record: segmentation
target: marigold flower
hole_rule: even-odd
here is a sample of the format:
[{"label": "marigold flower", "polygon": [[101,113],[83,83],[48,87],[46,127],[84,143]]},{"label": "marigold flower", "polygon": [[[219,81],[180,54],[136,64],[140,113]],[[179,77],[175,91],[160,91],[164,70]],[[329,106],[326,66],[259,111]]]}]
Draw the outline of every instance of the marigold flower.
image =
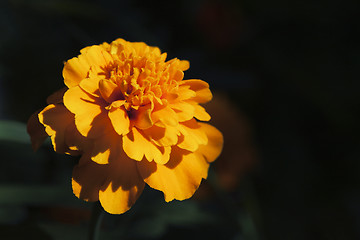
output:
[{"label": "marigold flower", "polygon": [[82,156],[73,171],[72,184],[73,191],[76,196],[87,201],[100,201],[104,209],[109,213],[118,214],[125,212],[134,204],[146,184],[155,189],[162,191],[167,202],[174,199],[183,200],[191,197],[199,186],[202,178],[207,179],[209,163],[215,160],[222,150],[223,140],[222,134],[215,127],[199,121],[210,121],[210,116],[200,104],[210,101],[212,96],[208,83],[198,79],[183,80],[185,70],[189,69],[189,62],[176,59],[166,61],[166,53],[161,53],[158,47],[151,47],[141,42],[128,42],[122,39],[118,39],[109,44],[105,43],[84,48],[79,56],[66,61],[63,71],[65,87],[52,95],[47,100],[49,105],[37,114],[32,115],[28,123],[28,129],[34,148],[38,147],[45,138],[40,126],[45,127],[46,134],[50,136],[55,152]]}]

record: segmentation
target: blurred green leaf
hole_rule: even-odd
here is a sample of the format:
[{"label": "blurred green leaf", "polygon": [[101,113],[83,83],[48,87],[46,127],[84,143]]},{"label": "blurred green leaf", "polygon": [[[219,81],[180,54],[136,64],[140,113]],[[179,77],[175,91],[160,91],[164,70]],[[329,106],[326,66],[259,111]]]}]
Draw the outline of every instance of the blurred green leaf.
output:
[{"label": "blurred green leaf", "polygon": [[0,224],[17,224],[23,221],[27,216],[27,210],[25,207],[21,206],[1,206],[0,209]]},{"label": "blurred green leaf", "polygon": [[63,239],[70,240],[83,240],[87,239],[88,226],[86,225],[80,225],[82,226],[76,225],[70,225],[55,223],[39,223],[38,226],[45,232],[51,236],[53,240],[65,240]]},{"label": "blurred green leaf", "polygon": [[204,210],[200,208],[196,202],[191,200],[185,201],[174,201],[168,204],[163,207],[163,211],[161,211],[159,216],[166,222],[169,224],[180,225],[186,226],[196,224],[207,223],[207,224],[216,222],[215,216]]},{"label": "blurred green leaf", "polygon": [[129,234],[135,238],[151,238],[155,239],[161,237],[166,231],[167,226],[163,219],[157,216],[153,217],[149,217],[141,219],[140,219],[133,224],[130,230]]},{"label": "blurred green leaf", "polygon": [[4,120],[0,120],[0,142],[1,140],[8,141],[30,144],[30,138],[26,130],[26,124],[20,122],[14,121]]},{"label": "blurred green leaf", "polygon": [[42,185],[0,185],[0,205],[63,205],[81,205],[86,204],[81,200],[77,199],[72,193],[70,185],[66,186],[56,185],[50,185],[46,186]]},{"label": "blurred green leaf", "polygon": [[170,225],[176,226],[187,227],[216,224],[216,217],[203,209],[202,210],[196,202],[191,200],[185,201],[175,201],[165,204],[156,204],[151,206],[151,211],[143,215],[138,219],[134,223],[129,230],[129,234],[135,238],[151,238],[155,239],[160,237],[167,232],[166,231]]}]

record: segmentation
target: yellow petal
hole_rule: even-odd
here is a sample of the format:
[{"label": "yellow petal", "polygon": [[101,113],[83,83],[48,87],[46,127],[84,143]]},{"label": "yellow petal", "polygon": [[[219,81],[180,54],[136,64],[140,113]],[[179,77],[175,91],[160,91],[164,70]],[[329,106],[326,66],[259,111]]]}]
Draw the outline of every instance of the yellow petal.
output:
[{"label": "yellow petal", "polygon": [[212,126],[208,124],[204,123],[199,123],[201,127],[201,130],[205,132],[207,136],[208,140],[208,143],[204,145],[200,145],[198,151],[196,151],[202,154],[203,154],[207,161],[208,162],[213,162],[220,154],[222,150],[223,146],[223,136],[222,134],[219,130]]},{"label": "yellow petal", "polygon": [[122,148],[122,137],[117,134],[111,129],[109,129],[105,134],[93,140],[93,144],[91,150],[90,149],[91,155],[91,160],[99,164],[108,164],[110,160],[111,161],[116,161],[119,156],[119,149]]},{"label": "yellow petal", "polygon": [[195,109],[195,105],[182,101],[178,101],[180,102],[177,102],[170,104],[170,106],[176,113],[178,117],[178,121],[181,122],[187,121],[193,118],[194,116]]},{"label": "yellow petal", "polygon": [[[97,201],[99,198],[99,191],[104,182],[106,181],[109,169],[109,165],[101,165],[89,160],[83,164],[79,164],[74,167],[72,177],[72,186],[74,195],[83,200],[88,201]],[[84,161],[83,158],[86,158],[86,155],[83,155],[80,161]]]},{"label": "yellow petal", "polygon": [[111,55],[107,52],[100,46],[91,46],[82,51],[80,55],[71,59],[66,62],[63,71],[64,82],[67,87],[73,87],[79,85],[80,81],[88,77],[88,74],[91,66],[100,66],[104,67],[108,65],[112,60]]},{"label": "yellow petal", "polygon": [[173,110],[168,106],[156,111],[153,111],[151,116],[154,123],[159,122],[164,123],[162,124],[173,126],[177,126],[178,124],[178,117],[175,111]]},{"label": "yellow petal", "polygon": [[173,79],[176,81],[181,81],[183,79],[184,75],[183,71],[179,70],[177,70],[174,74],[172,78]]},{"label": "yellow petal", "polygon": [[133,42],[131,45],[134,49],[136,51],[137,55],[142,56],[149,50],[149,46],[146,44],[142,42]]},{"label": "yellow petal", "polygon": [[127,112],[124,107],[125,106],[121,106],[117,108],[114,107],[109,110],[108,115],[111,121],[112,125],[116,132],[120,135],[125,135],[130,132],[131,128],[130,127],[130,120],[128,116]]},{"label": "yellow petal", "polygon": [[205,108],[204,108],[201,106],[197,104],[193,105],[195,109],[194,112],[194,117],[201,121],[208,121],[212,118],[211,117],[206,111]]},{"label": "yellow petal", "polygon": [[182,135],[179,139],[178,147],[194,152],[198,149],[199,145],[206,145],[208,140],[206,135],[204,131],[201,129],[201,125],[194,119],[192,119],[189,121],[183,122],[179,124],[178,128]]},{"label": "yellow petal", "polygon": [[196,92],[196,96],[192,98],[190,99],[199,103],[205,103],[211,100],[212,98],[212,94],[209,88],[209,84],[204,81],[195,79],[190,79],[192,80],[185,80],[180,82],[181,84],[181,86],[189,86],[191,90]]},{"label": "yellow petal", "polygon": [[75,114],[75,123],[76,127],[81,134],[86,137],[95,138],[98,136],[102,135],[106,128],[110,123],[107,113],[105,109],[106,102],[100,98],[97,98],[84,92],[79,86],[71,88],[64,94],[64,104],[69,111]]},{"label": "yellow petal", "polygon": [[109,80],[103,79],[99,81],[99,89],[101,94],[105,101],[106,101],[109,103],[111,103],[116,100],[123,99],[120,88],[116,84]]},{"label": "yellow petal", "polygon": [[89,156],[89,152],[85,152],[81,158],[78,165],[74,166],[72,182],[73,191],[76,196],[87,201],[95,201],[100,200],[101,204],[106,211],[113,214],[119,214],[128,210],[135,202],[140,195],[145,185],[141,176],[139,175],[135,161],[127,157],[122,150],[119,148],[112,149],[108,164],[98,164],[92,161]]},{"label": "yellow petal", "polygon": [[132,131],[123,137],[123,148],[125,152],[129,158],[139,161],[141,161],[145,155],[145,158],[149,161],[155,160],[153,161],[164,164],[169,160],[171,149],[171,147],[163,147],[157,146],[149,139],[144,136],[142,132],[136,128],[133,128]]},{"label": "yellow petal", "polygon": [[183,71],[185,71],[189,69],[190,65],[189,61],[185,60],[181,60],[179,63],[179,69]]},{"label": "yellow petal", "polygon": [[71,155],[79,155],[82,153],[87,149],[91,149],[93,148],[91,144],[92,142],[90,141],[80,134],[75,125],[75,121],[73,120],[71,124],[67,128],[65,134],[65,142],[68,147],[69,147],[70,151],[67,152]]},{"label": "yellow petal", "polygon": [[173,147],[170,160],[166,165],[157,164],[153,162],[142,161],[137,163],[140,174],[148,185],[153,188],[163,192],[165,197],[165,201],[169,202],[174,199],[183,200],[191,197],[199,186],[203,177],[206,179],[209,165],[201,155],[188,152],[177,147]]},{"label": "yellow petal", "polygon": [[48,136],[48,135],[45,130],[45,128],[39,121],[38,115],[40,111],[40,110],[31,115],[31,116],[28,121],[27,126],[27,131],[30,136],[33,150],[36,151],[46,139]]},{"label": "yellow petal", "polygon": [[195,96],[196,98],[196,92],[190,89],[191,88],[187,85],[180,85],[175,93],[176,93],[177,97],[176,100],[180,101],[184,100],[193,99]]},{"label": "yellow petal", "polygon": [[108,212],[112,214],[119,214],[123,213],[131,208],[138,198],[143,190],[145,184],[142,178],[139,174],[137,168],[136,162],[134,160],[130,159],[123,154],[120,154],[118,160],[111,162],[110,161],[109,170],[106,183],[102,187],[99,193],[99,199],[104,209]]},{"label": "yellow petal", "polygon": [[148,140],[143,136],[140,133],[136,128],[133,128],[132,131],[125,136],[123,138],[123,148],[125,152],[129,158],[139,161],[143,160],[144,153],[144,149],[148,144]]},{"label": "yellow petal", "polygon": [[38,115],[39,120],[45,127],[46,132],[51,138],[54,149],[56,152],[63,153],[68,151],[68,147],[65,142],[65,134],[66,130],[69,125],[73,124],[74,119],[74,115],[65,108],[63,104],[51,104],[42,110]]},{"label": "yellow petal", "polygon": [[[120,186],[116,189],[111,181],[106,189],[99,191],[99,199],[101,204],[105,211],[112,214],[121,214],[129,210],[139,197],[141,194],[145,185],[144,182],[141,182],[137,185],[131,186],[131,188],[127,189],[127,186]],[[129,179],[125,181],[130,181],[133,179]]]},{"label": "yellow petal", "polygon": [[159,146],[170,146],[175,145],[178,141],[179,130],[175,127],[170,126],[164,127],[160,127],[155,125],[150,128],[143,130],[144,134],[147,136],[154,142]]},{"label": "yellow petal", "polygon": [[91,77],[93,78],[86,78],[80,81],[79,85],[82,90],[91,95],[95,97],[99,97],[100,96],[99,89],[99,82],[100,78],[96,77]]},{"label": "yellow petal", "polygon": [[151,113],[153,109],[153,108],[152,104],[147,104],[149,105],[141,106],[136,112],[135,118],[131,120],[133,121],[135,126],[140,129],[145,129],[149,128],[153,125],[153,121],[151,117]]}]

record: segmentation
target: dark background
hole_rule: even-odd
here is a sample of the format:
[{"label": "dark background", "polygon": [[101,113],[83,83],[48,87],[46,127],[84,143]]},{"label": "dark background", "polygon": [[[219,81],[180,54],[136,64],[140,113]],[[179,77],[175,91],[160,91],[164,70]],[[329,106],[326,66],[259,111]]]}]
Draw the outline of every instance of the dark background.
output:
[{"label": "dark background", "polygon": [[[357,1],[267,1],[263,0],[163,1],[129,1],[101,0],[95,1],[61,0],[1,0],[0,5],[0,120],[15,121],[25,123],[32,113],[45,106],[46,97],[63,86],[62,72],[63,62],[79,54],[79,50],[86,46],[112,41],[120,37],[130,41],[143,41],[168,53],[169,60],[174,57],[190,60],[191,66],[184,79],[199,78],[209,82],[214,95],[214,105],[208,105],[213,109],[214,125],[224,132],[225,142],[224,155],[213,165],[210,176],[215,176],[215,183],[207,182],[194,199],[180,203],[163,204],[162,196],[148,189],[129,213],[119,216],[106,215],[102,229],[104,234],[124,228],[125,222],[128,230],[107,239],[139,239],[180,239],[196,237],[203,239],[295,239],[333,240],[360,239],[360,149],[359,145],[360,85],[358,74],[360,63],[360,27],[357,22],[359,13]],[[34,236],[38,239],[59,239],[63,236],[82,236],[85,240],[91,205],[78,200],[73,204],[70,183],[71,169],[76,160],[53,153],[49,143],[37,153],[32,153],[29,144],[2,140],[0,166],[0,236],[7,236],[1,239],[19,239],[23,236]],[[67,188],[65,199],[71,198],[68,205],[62,202],[61,197],[49,197],[63,192],[46,187],[50,184]],[[150,233],[153,220],[163,227],[156,233]],[[152,203],[146,201],[153,198],[154,193],[158,202]],[[214,220],[203,221],[208,217]]]}]

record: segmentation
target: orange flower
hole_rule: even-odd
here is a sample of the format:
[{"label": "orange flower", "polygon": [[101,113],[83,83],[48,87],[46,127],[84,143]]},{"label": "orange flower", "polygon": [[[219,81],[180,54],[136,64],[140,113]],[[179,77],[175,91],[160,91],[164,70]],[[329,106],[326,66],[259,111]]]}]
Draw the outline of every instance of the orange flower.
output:
[{"label": "orange flower", "polygon": [[199,186],[202,178],[206,179],[209,163],[215,160],[222,150],[223,140],[222,134],[213,126],[199,121],[209,121],[210,116],[200,104],[210,101],[212,97],[208,84],[200,79],[183,80],[184,73],[189,67],[189,62],[176,59],[165,61],[167,53],[163,53],[156,47],[152,47],[140,42],[128,42],[122,39],[118,39],[110,43],[83,48],[80,55],[66,62],[63,71],[64,82],[67,87],[50,96],[47,100],[49,105],[40,112],[31,117],[28,124],[28,131],[32,139],[33,147],[37,148],[44,139],[40,126],[44,126],[46,133],[50,136],[56,152],[82,156],[73,171],[72,184],[74,195],[87,201],[100,201],[104,209],[110,213],[119,214],[128,210],[135,202],[146,184],[155,189],[162,191],[167,202],[174,199],[183,200],[191,197]]}]

